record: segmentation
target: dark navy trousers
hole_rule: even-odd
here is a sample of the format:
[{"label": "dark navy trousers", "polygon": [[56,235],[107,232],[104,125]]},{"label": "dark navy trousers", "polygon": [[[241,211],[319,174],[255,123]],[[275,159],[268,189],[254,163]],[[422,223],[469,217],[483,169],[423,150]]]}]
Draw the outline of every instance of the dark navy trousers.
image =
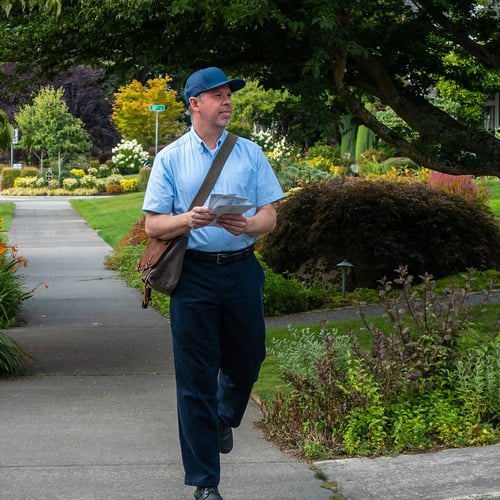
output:
[{"label": "dark navy trousers", "polygon": [[220,479],[220,461],[218,441],[218,420],[220,415],[231,427],[238,427],[242,419],[254,384],[258,377],[260,366],[265,356],[265,324],[262,297],[264,278],[263,270],[253,254],[243,260],[225,264],[219,264],[197,260],[188,253],[185,258],[181,280],[171,297],[170,314],[174,352],[180,445],[185,473],[185,484],[204,487],[218,486]]}]

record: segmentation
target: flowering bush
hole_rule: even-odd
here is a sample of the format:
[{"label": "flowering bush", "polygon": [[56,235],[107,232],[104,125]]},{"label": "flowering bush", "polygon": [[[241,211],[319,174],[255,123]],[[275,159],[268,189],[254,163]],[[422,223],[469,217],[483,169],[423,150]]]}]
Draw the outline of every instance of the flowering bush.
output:
[{"label": "flowering bush", "polygon": [[136,192],[138,189],[138,181],[137,177],[132,179],[124,179],[120,182],[120,186],[121,186],[123,192]]},{"label": "flowering bush", "polygon": [[119,169],[112,168],[112,165],[108,164],[101,164],[98,168],[97,177],[100,178],[106,178],[110,175],[114,174],[115,173],[119,173]]},{"label": "flowering bush", "polygon": [[140,144],[135,140],[123,140],[114,148],[112,150],[113,155],[112,160],[115,166],[121,169],[136,171],[147,164],[149,157],[148,153],[144,150]]},{"label": "flowering bush", "polygon": [[[17,256],[17,248],[12,245],[7,245],[2,237],[2,219],[0,216],[0,327],[7,327],[12,325],[16,314],[19,310],[23,301],[31,297],[34,292],[34,290],[25,293],[22,289],[22,277],[16,273],[19,266],[27,267],[28,262],[23,256]],[[23,359],[28,356],[23,350],[18,343],[4,333],[0,332],[0,374],[5,373],[13,375],[19,374],[22,370]]]},{"label": "flowering bush", "polygon": [[111,194],[115,193],[119,193],[122,192],[122,188],[121,183],[124,180],[122,176],[118,174],[113,174],[106,178],[105,185],[106,192]]},{"label": "flowering bush", "polygon": [[73,168],[70,172],[73,176],[77,177],[81,177],[85,176],[85,170],[81,169]]},{"label": "flowering bush", "polygon": [[95,188],[97,185],[98,178],[94,175],[84,175],[80,181],[80,186],[84,188]]},{"label": "flowering bush", "polygon": [[307,167],[312,167],[321,170],[334,173],[338,173],[338,170],[333,170],[340,168],[337,166],[335,166],[334,162],[328,158],[321,156],[317,156],[306,159],[305,163]]},{"label": "flowering bush", "polygon": [[30,176],[28,177],[19,177],[14,180],[14,187],[28,188],[32,187],[36,187],[37,177],[35,176]]},{"label": "flowering bush", "polygon": [[377,181],[389,181],[403,184],[426,183],[429,177],[429,169],[423,168],[414,169],[404,168],[399,168],[396,166],[391,166],[384,172],[376,171],[368,173],[366,170],[362,176],[367,179]]},{"label": "flowering bush", "polygon": [[72,191],[77,188],[79,183],[78,179],[72,178],[67,178],[63,180],[63,186],[64,188],[69,190]]},{"label": "flowering bush", "polygon": [[254,128],[252,135],[252,139],[262,148],[270,162],[274,165],[279,166],[284,161],[289,160],[293,161],[298,159],[298,156],[291,145],[287,143],[286,138],[276,139],[270,130],[258,130]]},{"label": "flowering bush", "polygon": [[[9,326],[15,315],[19,310],[21,302],[31,296],[31,293],[26,294],[21,290],[22,278],[16,273],[20,265],[26,268],[28,261],[23,257],[17,255],[17,247],[13,245],[8,245],[4,240],[4,238],[0,238],[0,327]],[[2,219],[0,216],[0,237],[2,232]]]}]

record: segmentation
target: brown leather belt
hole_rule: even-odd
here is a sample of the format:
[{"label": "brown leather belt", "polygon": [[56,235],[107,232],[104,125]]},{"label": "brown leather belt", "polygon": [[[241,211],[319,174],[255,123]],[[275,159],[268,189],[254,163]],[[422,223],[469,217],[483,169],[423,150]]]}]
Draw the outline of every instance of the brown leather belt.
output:
[{"label": "brown leather belt", "polygon": [[236,251],[228,252],[206,252],[194,250],[186,250],[186,257],[187,257],[204,262],[207,262],[220,265],[223,264],[227,264],[238,261],[243,260],[253,255],[254,251],[254,244],[244,249]]}]

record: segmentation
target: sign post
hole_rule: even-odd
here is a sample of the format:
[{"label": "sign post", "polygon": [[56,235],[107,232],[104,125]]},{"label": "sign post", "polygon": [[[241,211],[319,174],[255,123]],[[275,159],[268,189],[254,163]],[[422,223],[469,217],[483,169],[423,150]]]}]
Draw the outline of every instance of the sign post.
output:
[{"label": "sign post", "polygon": [[156,113],[156,119],[155,140],[155,156],[156,156],[158,149],[158,116],[159,112],[164,112],[165,110],[165,105],[158,105],[152,104],[149,106],[149,110]]}]

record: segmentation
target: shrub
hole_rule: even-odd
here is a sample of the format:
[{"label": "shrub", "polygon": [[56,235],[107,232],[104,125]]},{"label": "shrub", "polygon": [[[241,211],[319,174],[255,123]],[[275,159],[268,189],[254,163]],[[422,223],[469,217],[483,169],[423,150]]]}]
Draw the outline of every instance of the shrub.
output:
[{"label": "shrub", "polygon": [[[330,179],[336,176],[334,173],[320,169],[310,165],[305,161],[298,163],[287,160],[281,160],[278,166],[276,166],[276,174],[281,184],[285,190],[291,190],[295,188],[299,188],[326,179]],[[336,168],[329,164],[329,167]]]},{"label": "shrub", "polygon": [[307,288],[295,278],[274,273],[258,254],[259,260],[264,270],[266,278],[263,291],[264,295],[264,307],[266,315],[277,315],[301,312],[321,307],[326,301],[326,291],[319,289],[311,289]]},{"label": "shrub", "polygon": [[306,155],[306,160],[308,160],[317,157],[321,157],[330,160],[332,163],[338,161],[340,154],[340,145],[331,146],[325,143],[317,142],[307,150]]},{"label": "shrub", "polygon": [[122,189],[121,184],[110,183],[112,184],[106,184],[106,192],[110,194],[117,194],[122,192]]},{"label": "shrub", "polygon": [[0,190],[8,189],[13,187],[16,178],[21,177],[21,169],[13,168],[7,167],[9,168],[3,168],[0,179]]},{"label": "shrub", "polygon": [[359,155],[358,162],[360,167],[367,163],[376,163],[380,164],[384,162],[387,158],[386,153],[384,150],[376,148],[370,148]]},{"label": "shrub", "polygon": [[40,172],[39,172],[38,168],[34,167],[23,167],[21,170],[21,177],[29,177],[38,176]]},{"label": "shrub", "polygon": [[409,158],[405,157],[394,157],[386,159],[383,163],[385,169],[392,167],[396,168],[398,171],[403,172],[406,170],[414,170],[420,168],[414,161]]},{"label": "shrub", "polygon": [[[348,289],[359,287],[376,288],[380,276],[393,276],[394,270],[401,264],[407,264],[410,272],[415,275],[427,272],[438,278],[463,272],[470,267],[478,269],[497,269],[500,265],[500,230],[493,214],[485,205],[417,183],[405,184],[348,177],[310,184],[291,194],[277,206],[278,220],[276,229],[259,241],[258,249],[266,263],[277,273],[289,272],[301,276],[301,271],[307,269],[309,274],[316,274],[317,282],[341,282],[335,265],[345,258],[354,265],[347,284]],[[324,267],[331,273],[325,276]],[[319,262],[323,268],[315,269]]]}]

